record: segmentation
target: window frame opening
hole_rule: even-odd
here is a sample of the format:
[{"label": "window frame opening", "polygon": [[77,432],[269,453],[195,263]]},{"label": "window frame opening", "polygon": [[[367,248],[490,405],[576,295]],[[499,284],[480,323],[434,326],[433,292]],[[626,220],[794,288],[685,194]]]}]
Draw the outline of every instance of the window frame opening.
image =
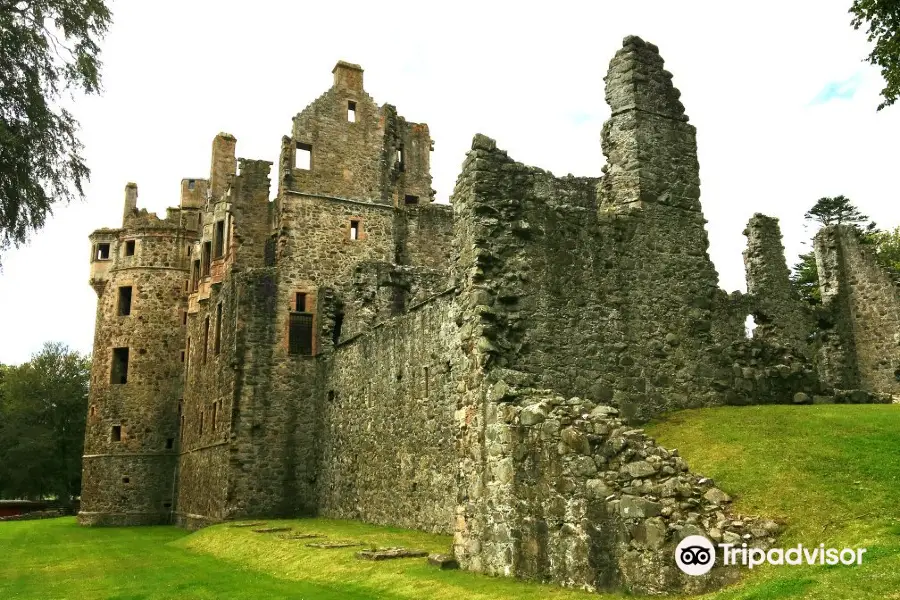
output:
[{"label": "window frame opening", "polygon": [[127,384],[128,382],[130,355],[130,347],[114,347],[112,351],[110,374],[110,383],[114,385],[120,385]]},{"label": "window frame opening", "polygon": [[117,305],[117,315],[121,317],[130,316],[132,311],[133,299],[133,286],[130,285],[126,286],[118,286]]},{"label": "window frame opening", "polygon": [[361,233],[361,221],[357,219],[350,219],[349,236],[350,241],[359,241]]},{"label": "window frame opening", "polygon": [[103,243],[98,243],[96,246],[96,252],[94,257],[96,261],[102,261],[111,260],[111,243],[105,242]]},{"label": "window frame opening", "polygon": [[124,247],[124,256],[130,257],[135,255],[136,247],[136,240],[132,239],[128,239],[130,240],[125,240]]},{"label": "window frame opening", "polygon": [[353,123],[357,122],[357,106],[356,102],[352,100],[348,100],[347,107],[347,118],[348,122]]},{"label": "window frame opening", "polygon": [[313,161],[312,154],[312,144],[297,141],[295,144],[294,161],[294,169],[310,171],[312,170]]}]

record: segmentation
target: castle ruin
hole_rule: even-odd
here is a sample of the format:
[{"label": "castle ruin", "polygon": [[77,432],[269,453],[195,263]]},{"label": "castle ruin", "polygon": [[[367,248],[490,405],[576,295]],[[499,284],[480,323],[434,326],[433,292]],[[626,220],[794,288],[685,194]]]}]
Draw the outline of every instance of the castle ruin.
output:
[{"label": "castle ruin", "polygon": [[[718,567],[706,578],[687,578],[675,568],[671,550],[686,534],[725,535],[730,522],[727,495],[690,471],[677,453],[658,446],[632,425],[676,409],[729,404],[888,401],[900,392],[900,306],[896,289],[845,227],[826,227],[815,240],[825,306],[815,314],[793,296],[777,220],[756,214],[745,232],[748,294],[722,292],[711,260],[701,205],[695,134],[655,45],[629,36],[610,63],[605,94],[613,113],[602,129],[602,147],[608,161],[601,177],[562,177],[515,162],[489,138],[476,134],[448,206],[434,203],[429,166],[433,145],[427,125],[406,121],[391,104],[379,105],[364,91],[362,67],[339,61],[331,88],[295,117],[275,169],[277,196],[270,202],[270,162],[235,158],[236,138],[224,133],[214,138],[209,179],[182,179],[180,205],[161,218],[137,208],[137,185],[127,184],[122,227],[91,233],[91,283],[98,297],[80,522],[87,525],[177,524],[191,528],[233,519],[322,515],[454,535],[454,553],[464,568],[594,589],[621,587],[640,593],[707,590],[734,578]],[[759,324],[751,339],[745,334],[745,318],[752,313]],[[775,531],[763,523],[758,537],[767,538]]]}]

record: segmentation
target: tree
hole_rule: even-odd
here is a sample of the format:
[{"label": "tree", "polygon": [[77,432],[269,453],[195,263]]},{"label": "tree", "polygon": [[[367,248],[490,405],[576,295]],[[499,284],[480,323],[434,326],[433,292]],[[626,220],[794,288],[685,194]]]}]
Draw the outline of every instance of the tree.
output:
[{"label": "tree", "polygon": [[900,276],[900,227],[897,227],[892,230],[875,232],[871,236],[871,242],[874,247],[876,258],[881,265],[888,270],[896,280]]},{"label": "tree", "polygon": [[55,203],[83,197],[83,183],[91,174],[81,155],[82,145],[77,138],[78,123],[70,112],[59,104],[67,93],[71,99],[76,92],[97,93],[100,89],[99,42],[107,31],[111,16],[103,0],[0,0],[0,251],[23,243],[31,232],[41,228]]},{"label": "tree", "polygon": [[895,102],[900,94],[900,0],[854,0],[850,10],[853,15],[851,23],[856,31],[865,26],[868,40],[874,43],[874,48],[866,60],[871,64],[880,68],[887,86],[881,91],[884,101],[877,107],[879,111]]},{"label": "tree", "polygon": [[799,256],[799,262],[795,264],[792,272],[791,279],[797,293],[803,300],[813,305],[821,303],[821,296],[819,286],[817,266],[814,252],[810,251]]},{"label": "tree", "polygon": [[[857,225],[868,220],[869,217],[860,213],[858,209],[843,194],[835,197],[826,197],[820,198],[810,210],[805,213],[805,219],[816,221],[824,225],[839,224],[846,224]],[[869,228],[874,228],[874,222]]]},{"label": "tree", "polygon": [[81,460],[86,421],[90,360],[60,343],[47,343],[29,362],[0,370],[0,497],[40,498],[51,495],[67,506],[78,495],[81,485]]}]

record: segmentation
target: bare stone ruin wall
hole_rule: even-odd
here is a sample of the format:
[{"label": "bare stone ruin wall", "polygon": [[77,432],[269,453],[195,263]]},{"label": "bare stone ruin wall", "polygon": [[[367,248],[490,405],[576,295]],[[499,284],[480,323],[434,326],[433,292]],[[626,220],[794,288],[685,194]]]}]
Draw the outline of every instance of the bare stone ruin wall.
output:
[{"label": "bare stone ruin wall", "polygon": [[457,328],[451,313],[453,300],[452,291],[340,345],[325,366],[324,388],[320,390],[323,428],[317,439],[323,451],[317,481],[320,515],[333,518],[346,518],[448,534],[456,501],[456,456],[453,416],[456,409],[456,384],[453,369],[458,362]]},{"label": "bare stone ruin wall", "polygon": [[850,227],[837,225],[825,227],[815,236],[815,248],[821,294],[831,324],[819,355],[823,378],[836,387],[848,389],[858,388],[866,391],[900,396],[900,295],[891,278],[877,263],[870,250],[860,243]]}]

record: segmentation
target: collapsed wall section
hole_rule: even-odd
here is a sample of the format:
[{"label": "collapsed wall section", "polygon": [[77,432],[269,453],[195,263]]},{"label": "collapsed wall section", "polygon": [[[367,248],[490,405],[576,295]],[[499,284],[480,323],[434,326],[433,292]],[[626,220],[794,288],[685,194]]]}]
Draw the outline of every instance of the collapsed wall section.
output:
[{"label": "collapsed wall section", "polygon": [[843,389],[856,389],[895,396],[900,395],[900,293],[890,276],[877,262],[870,249],[861,243],[852,227],[844,225],[825,226],[815,237],[815,251],[823,304],[829,320],[819,357],[820,368],[823,378],[834,386]]},{"label": "collapsed wall section", "polygon": [[752,296],[753,314],[756,325],[753,336],[772,343],[791,346],[801,351],[807,351],[807,338],[813,330],[812,318],[808,311],[804,311],[801,302],[794,291],[790,279],[790,272],[787,265],[778,219],[757,213],[751,219],[743,233],[747,238],[747,249],[743,252],[748,294]]},{"label": "collapsed wall section", "polygon": [[452,292],[436,297],[408,313],[338,345],[325,368],[324,388],[320,390],[323,428],[319,441],[323,451],[317,483],[320,515],[333,518],[343,518],[443,533],[449,532],[456,500],[456,462],[454,414],[457,407],[454,365],[458,365],[457,327],[452,316]]}]

